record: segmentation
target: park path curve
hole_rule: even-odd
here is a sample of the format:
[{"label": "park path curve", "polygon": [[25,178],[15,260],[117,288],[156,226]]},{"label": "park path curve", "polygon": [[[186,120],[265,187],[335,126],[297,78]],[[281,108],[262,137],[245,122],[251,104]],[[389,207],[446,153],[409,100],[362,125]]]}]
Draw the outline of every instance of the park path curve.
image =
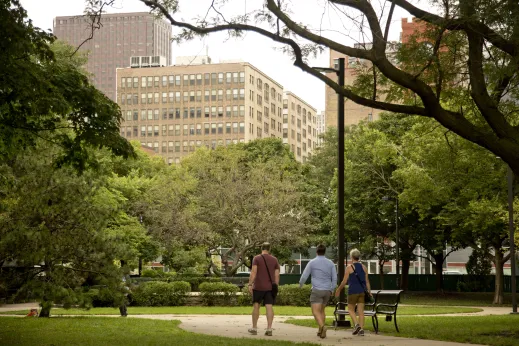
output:
[{"label": "park path curve", "polygon": [[[260,317],[258,335],[250,335],[247,331],[251,324],[251,315],[191,315],[169,314],[155,315],[130,315],[129,318],[141,318],[163,320],[180,320],[182,330],[209,335],[237,338],[250,338],[270,340],[275,339],[296,342],[310,342],[322,345],[345,345],[353,342],[357,345],[386,346],[400,345],[405,346],[459,346],[468,344],[450,342],[394,337],[366,332],[366,337],[351,336],[351,330],[340,329],[336,331],[332,328],[328,329],[327,338],[322,340],[316,336],[316,329],[289,324],[283,322],[290,318],[303,319],[309,319],[311,316],[276,316],[274,323],[274,331],[272,337],[263,336],[263,331],[266,327],[266,320],[264,316]],[[476,316],[509,314],[510,308],[504,307],[482,307],[483,311],[477,313],[457,314],[446,314],[446,316]],[[29,309],[38,307],[37,302],[27,304],[0,305],[0,312],[5,312]],[[116,314],[103,317],[118,317]],[[442,315],[422,315],[425,317]],[[131,307],[128,312],[131,314]]]}]

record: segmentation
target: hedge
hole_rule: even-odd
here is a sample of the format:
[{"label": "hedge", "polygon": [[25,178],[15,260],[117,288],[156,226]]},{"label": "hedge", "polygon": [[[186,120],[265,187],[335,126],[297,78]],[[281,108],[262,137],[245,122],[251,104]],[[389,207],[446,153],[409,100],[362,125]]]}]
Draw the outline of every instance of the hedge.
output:
[{"label": "hedge", "polygon": [[190,293],[190,284],[182,281],[172,282],[151,281],[149,282],[142,283],[132,292],[131,297],[132,305],[143,306],[177,306],[185,304],[187,293]]},{"label": "hedge", "polygon": [[203,303],[208,306],[221,305],[235,305],[237,300],[237,293],[239,289],[236,285],[228,283],[220,282],[205,282],[200,284],[199,288],[200,290],[200,296]]}]

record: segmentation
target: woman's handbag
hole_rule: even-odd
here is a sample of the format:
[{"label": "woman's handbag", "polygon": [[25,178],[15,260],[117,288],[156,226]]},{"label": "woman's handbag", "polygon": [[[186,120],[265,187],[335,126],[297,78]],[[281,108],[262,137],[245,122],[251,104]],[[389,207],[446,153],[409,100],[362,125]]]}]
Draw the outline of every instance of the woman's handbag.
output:
[{"label": "woman's handbag", "polygon": [[272,279],[270,273],[265,257],[262,255],[261,255],[265,262],[265,264],[268,274],[270,280],[272,285],[272,294],[274,299],[275,299],[278,293],[278,285],[272,281]]},{"label": "woman's handbag", "polygon": [[364,291],[365,299],[365,303],[370,303],[373,301],[373,297],[372,296],[369,292],[366,287],[361,280],[357,273],[353,264],[352,263],[352,268],[355,275],[360,284]]}]

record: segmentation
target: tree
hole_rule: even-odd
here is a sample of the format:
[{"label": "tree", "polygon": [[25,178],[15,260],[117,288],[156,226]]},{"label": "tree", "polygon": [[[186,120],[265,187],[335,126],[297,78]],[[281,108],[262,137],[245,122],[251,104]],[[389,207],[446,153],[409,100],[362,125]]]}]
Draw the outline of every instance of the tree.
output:
[{"label": "tree", "polygon": [[129,143],[119,135],[119,124],[121,120],[121,113],[117,104],[106,97],[91,84],[85,72],[81,67],[86,61],[81,55],[73,55],[73,48],[55,42],[55,37],[51,34],[34,27],[18,0],[0,0],[0,31],[3,35],[0,46],[0,156],[4,160],[10,160],[25,148],[34,146],[38,139],[43,139],[62,148],[56,159],[56,164],[69,163],[79,169],[84,169],[90,159],[88,147],[108,148],[114,153],[125,157],[132,156],[134,153]]},{"label": "tree", "polygon": [[[200,8],[200,15],[191,22],[178,19],[178,13],[183,3],[179,0],[140,0],[155,12],[169,20],[172,25],[181,29],[176,39],[180,42],[218,32],[227,32],[230,37],[241,37],[246,32],[254,32],[283,45],[293,57],[295,66],[326,83],[336,92],[361,105],[390,112],[434,118],[446,128],[462,137],[487,149],[503,159],[519,176],[519,131],[516,118],[518,93],[519,35],[519,4],[513,0],[460,0],[434,1],[432,11],[422,10],[407,0],[394,0],[375,8],[375,4],[367,0],[327,0],[313,23],[301,23],[297,21],[297,10],[290,1],[266,0],[259,6],[236,15],[235,1],[210,1],[210,8]],[[393,53],[389,52],[388,35],[393,21],[393,13],[397,6],[430,26],[425,31],[435,33],[435,39],[427,49],[429,58],[419,67],[409,61],[398,64],[392,63]],[[307,57],[324,49],[328,48],[352,57],[367,61],[375,67],[371,82],[373,92],[368,95],[360,94],[350,87],[340,88],[337,82],[308,65]],[[380,79],[412,96],[413,103],[406,103],[401,99],[386,98],[384,92],[377,92],[377,85]],[[341,43],[342,36],[332,34],[337,31],[343,31],[344,27],[356,28],[360,36],[367,38],[354,47]],[[466,109],[453,102],[460,88],[470,97],[469,108],[474,109],[475,118],[465,113]],[[328,30],[322,30],[321,13],[327,11],[339,13],[335,25]],[[459,60],[447,62],[441,59],[441,52],[450,49],[457,52]],[[98,13],[100,1],[88,0],[89,14]],[[452,34],[460,37],[455,46],[447,46]]]},{"label": "tree", "polygon": [[299,164],[294,160],[293,156],[279,139],[265,139],[226,147],[219,147],[214,150],[201,149],[183,160],[182,165],[199,181],[196,192],[200,209],[197,218],[208,226],[212,237],[207,245],[211,251],[223,251],[221,255],[226,275],[231,277],[243,265],[251,266],[250,256],[255,253],[263,242],[268,241],[276,248],[286,247],[294,249],[301,245],[310,234],[312,229],[312,221],[301,204],[302,197],[299,187],[303,181]]},{"label": "tree", "polygon": [[[0,267],[6,270],[12,267],[22,284],[21,291],[31,291],[34,297],[40,299],[42,308],[40,317],[49,317],[53,302],[61,302],[67,308],[74,304],[89,306],[89,300],[80,287],[88,281],[94,281],[107,286],[114,292],[119,291],[122,276],[126,268],[119,268],[117,260],[130,258],[138,246],[148,241],[142,227],[124,213],[122,196],[108,189],[107,168],[102,162],[94,169],[86,167],[80,175],[71,167],[55,168],[54,158],[60,155],[59,149],[42,140],[33,149],[27,150],[6,164],[1,164],[0,200],[1,206],[0,229]],[[2,275],[1,280],[9,279]],[[122,293],[117,296],[122,299]]]},{"label": "tree", "polygon": [[[503,297],[503,265],[509,258],[502,245],[507,236],[507,221],[506,166],[495,156],[456,135],[433,126],[431,121],[424,120],[417,123],[412,130],[403,138],[405,159],[395,174],[405,187],[400,199],[419,214],[424,226],[435,230],[432,234],[422,233],[426,238],[419,241],[435,257],[436,267],[444,259],[443,244],[448,241],[455,248],[470,246],[475,249],[482,249],[489,252],[496,269],[496,283],[494,303],[501,304]],[[436,250],[429,246],[437,244]]]}]

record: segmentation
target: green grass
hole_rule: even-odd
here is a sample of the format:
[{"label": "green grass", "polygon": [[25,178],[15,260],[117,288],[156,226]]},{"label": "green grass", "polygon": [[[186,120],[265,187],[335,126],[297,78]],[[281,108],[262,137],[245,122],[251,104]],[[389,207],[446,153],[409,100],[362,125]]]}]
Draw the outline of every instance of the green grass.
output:
[{"label": "green grass", "polygon": [[[402,304],[421,305],[455,306],[497,306],[493,304],[492,305],[494,292],[475,292],[471,293],[463,292],[448,292],[444,293],[428,292],[407,292],[402,295],[401,302]],[[511,306],[511,293],[504,293],[504,302],[503,306]]]},{"label": "green grass", "polygon": [[[379,324],[380,332],[387,335],[434,340],[493,345],[500,346],[519,345],[519,315],[505,315],[501,316],[439,317],[406,318],[408,317],[399,318],[398,322],[400,333],[396,332],[393,322],[386,322],[383,317],[379,319]],[[317,326],[313,319],[297,320],[294,319],[286,321],[286,323],[316,328]],[[366,329],[373,331],[370,319],[366,320]],[[327,324],[332,324],[333,319],[327,319]]]},{"label": "green grass", "polygon": [[[236,307],[222,307],[186,306],[178,307],[129,307],[127,312],[131,315],[156,314],[192,314],[237,315],[247,315],[251,314],[251,307],[242,306]],[[478,312],[483,309],[463,307],[438,307],[404,306],[399,308],[399,314],[403,315],[436,314]],[[119,308],[93,308],[89,310],[56,308],[51,310],[51,315],[119,315]],[[275,306],[275,314],[279,316],[312,316],[310,307],[279,306]],[[28,311],[13,311],[11,312],[2,312],[1,314],[25,315]],[[327,314],[333,314],[334,307],[327,307]]]},{"label": "green grass", "polygon": [[[147,345],[195,345],[228,346],[257,346],[264,345],[264,340],[254,340],[242,338],[238,339],[202,335],[184,331],[179,328],[179,321],[148,320],[144,319],[105,318],[101,317],[55,318],[48,319],[36,318],[18,318],[2,317],[0,321],[0,344],[5,345],[114,345],[136,346]],[[297,344],[289,342],[269,340],[269,345],[280,346],[296,345]],[[310,343],[302,343],[297,345],[315,345]]]}]

